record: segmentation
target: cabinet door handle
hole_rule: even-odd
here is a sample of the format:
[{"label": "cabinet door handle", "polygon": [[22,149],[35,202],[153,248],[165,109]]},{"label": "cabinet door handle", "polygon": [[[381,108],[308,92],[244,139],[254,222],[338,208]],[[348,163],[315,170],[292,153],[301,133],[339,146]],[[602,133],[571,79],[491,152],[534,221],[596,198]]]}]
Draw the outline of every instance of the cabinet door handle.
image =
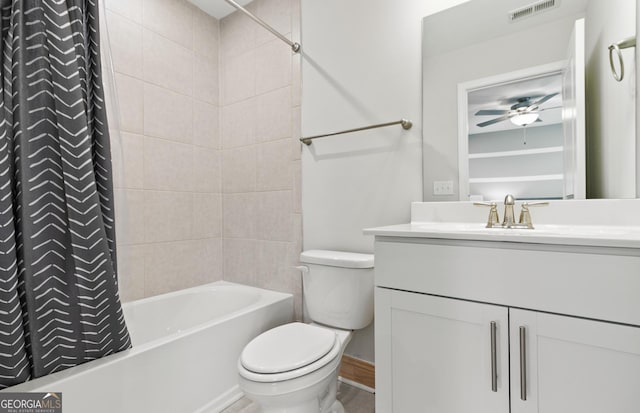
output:
[{"label": "cabinet door handle", "polygon": [[527,401],[526,376],[526,327],[520,325],[519,329],[520,351],[520,397],[522,401]]},{"label": "cabinet door handle", "polygon": [[491,388],[493,392],[497,392],[497,347],[496,339],[497,325],[495,321],[490,322],[490,329],[491,351]]}]

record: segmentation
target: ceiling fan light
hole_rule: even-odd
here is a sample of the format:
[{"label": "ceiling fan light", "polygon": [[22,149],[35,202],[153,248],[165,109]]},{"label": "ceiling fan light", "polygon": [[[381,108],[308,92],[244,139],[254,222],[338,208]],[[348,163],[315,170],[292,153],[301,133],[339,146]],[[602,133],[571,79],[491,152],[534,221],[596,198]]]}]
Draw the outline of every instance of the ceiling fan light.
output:
[{"label": "ceiling fan light", "polygon": [[538,120],[539,116],[539,113],[524,113],[516,115],[510,118],[510,121],[514,124],[518,126],[526,126],[533,123]]}]

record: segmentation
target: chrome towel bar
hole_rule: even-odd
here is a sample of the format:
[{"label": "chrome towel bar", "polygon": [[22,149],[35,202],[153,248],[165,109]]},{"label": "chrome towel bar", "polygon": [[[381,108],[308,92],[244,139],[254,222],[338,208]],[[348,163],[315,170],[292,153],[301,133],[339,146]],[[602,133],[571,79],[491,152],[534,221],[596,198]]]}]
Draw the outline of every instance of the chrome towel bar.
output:
[{"label": "chrome towel bar", "polygon": [[229,4],[246,15],[267,30],[284,42],[289,45],[294,53],[298,53],[301,49],[301,45],[297,42],[293,42],[277,31],[261,19],[257,17],[240,5],[233,0],[224,0]]},{"label": "chrome towel bar", "polygon": [[411,121],[406,119],[402,119],[397,121],[373,125],[351,129],[326,134],[300,138],[301,142],[307,145],[311,145],[313,139],[315,139],[333,136],[343,134],[361,131],[378,128],[386,127],[396,125],[401,125],[404,130],[409,130],[413,125]]},{"label": "chrome towel bar", "polygon": [[[609,53],[609,57],[610,65],[614,79],[619,82],[623,81],[624,75],[624,62],[622,54],[620,49],[624,49],[636,46],[636,37],[630,37],[617,43],[612,44],[608,46]],[[614,50],[616,52],[619,63],[620,69],[619,75],[614,64],[613,54]]]}]

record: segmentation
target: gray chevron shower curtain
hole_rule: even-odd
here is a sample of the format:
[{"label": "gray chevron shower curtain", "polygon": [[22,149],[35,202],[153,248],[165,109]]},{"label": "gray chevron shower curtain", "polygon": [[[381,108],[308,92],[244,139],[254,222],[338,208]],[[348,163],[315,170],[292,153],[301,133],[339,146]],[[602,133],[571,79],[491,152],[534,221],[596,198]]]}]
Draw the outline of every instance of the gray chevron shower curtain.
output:
[{"label": "gray chevron shower curtain", "polygon": [[0,122],[0,387],[6,387],[130,348],[130,341],[118,295],[110,148],[101,77],[97,0],[0,0],[1,67]]}]

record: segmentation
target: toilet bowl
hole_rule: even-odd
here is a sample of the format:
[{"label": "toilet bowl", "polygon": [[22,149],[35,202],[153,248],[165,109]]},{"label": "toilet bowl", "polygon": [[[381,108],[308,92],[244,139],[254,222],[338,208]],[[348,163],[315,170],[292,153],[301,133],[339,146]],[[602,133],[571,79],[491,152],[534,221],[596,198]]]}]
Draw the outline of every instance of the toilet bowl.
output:
[{"label": "toilet bowl", "polygon": [[352,330],[366,327],[373,319],[373,255],[319,250],[302,252],[300,260],[310,267],[303,274],[304,288],[303,292],[310,318],[315,321],[311,324],[291,323],[277,327],[258,336],[245,347],[238,361],[239,385],[247,397],[259,405],[263,413],[341,413],[345,410],[336,398],[337,380],[342,355],[352,336]]}]

